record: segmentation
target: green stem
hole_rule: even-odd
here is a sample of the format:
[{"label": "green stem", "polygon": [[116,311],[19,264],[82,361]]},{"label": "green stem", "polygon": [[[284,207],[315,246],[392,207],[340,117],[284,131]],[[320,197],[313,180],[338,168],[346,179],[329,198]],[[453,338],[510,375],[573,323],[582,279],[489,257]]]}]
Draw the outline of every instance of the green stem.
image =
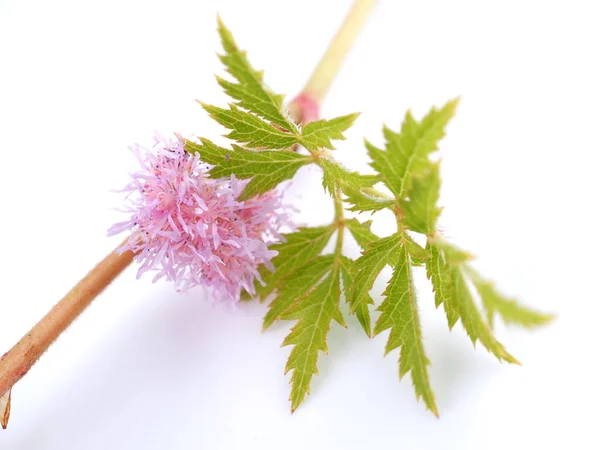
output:
[{"label": "green stem", "polygon": [[341,199],[341,190],[338,189],[334,198],[335,214],[335,221],[338,222],[343,222],[344,216],[343,207],[343,203]]},{"label": "green stem", "polygon": [[341,199],[341,192],[339,188],[334,197],[335,214],[334,223],[337,225],[338,231],[336,242],[336,245],[334,253],[338,261],[338,263],[342,254],[345,223],[344,220],[344,212],[343,203]]},{"label": "green stem", "polygon": [[310,94],[315,101],[320,104],[323,100],[340,68],[343,61],[346,55],[349,51],[355,39],[365,23],[367,17],[375,5],[376,0],[356,0],[342,25],[328,47],[305,86],[302,92]]},{"label": "green stem", "polygon": [[403,219],[401,214],[397,207],[394,207],[393,212],[395,216],[397,227],[397,231],[399,232],[403,232],[405,228],[403,223]]},{"label": "green stem", "polygon": [[319,109],[327,93],[354,41],[361,30],[368,16],[377,0],[356,0],[338,31],[330,43],[300,94],[289,104],[289,109],[292,116],[297,123],[306,123],[319,118]]}]

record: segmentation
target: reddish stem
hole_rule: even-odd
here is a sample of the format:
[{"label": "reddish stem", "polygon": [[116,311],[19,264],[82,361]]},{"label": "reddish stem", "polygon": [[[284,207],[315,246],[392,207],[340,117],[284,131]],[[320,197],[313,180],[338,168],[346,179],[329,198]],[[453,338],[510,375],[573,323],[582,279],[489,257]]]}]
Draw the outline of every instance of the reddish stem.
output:
[{"label": "reddish stem", "polygon": [[120,253],[113,251],[93,269],[74,287],[15,345],[0,358],[0,399],[30,370],[33,365],[57,338],[81,313],[104,288],[110,284],[132,261],[134,257],[134,253],[130,251]]}]

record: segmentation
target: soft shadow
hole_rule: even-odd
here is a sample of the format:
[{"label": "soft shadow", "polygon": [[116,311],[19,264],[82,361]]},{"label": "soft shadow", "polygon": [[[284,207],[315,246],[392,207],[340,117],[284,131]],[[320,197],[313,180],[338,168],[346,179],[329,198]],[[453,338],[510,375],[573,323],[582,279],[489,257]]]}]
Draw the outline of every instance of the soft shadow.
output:
[{"label": "soft shadow", "polygon": [[[220,311],[198,295],[181,295],[156,289],[156,294],[141,301],[117,322],[113,322],[105,335],[98,335],[96,347],[90,348],[84,361],[79,361],[74,368],[65,372],[59,389],[40,400],[46,405],[27,425],[15,448],[24,449],[48,448],[44,443],[62,442],[70,449],[73,442],[87,442],[103,428],[100,424],[113,422],[118,419],[120,409],[130,402],[145,397],[156,398],[157,409],[161,403],[161,397],[167,393],[166,386],[174,386],[189,379],[185,369],[192,361],[204,358],[211,343],[209,337],[213,328],[218,327],[223,315]],[[200,384],[203,380],[203,372],[193,374]],[[144,416],[152,412],[145,411],[140,414]]]},{"label": "soft shadow", "polygon": [[429,335],[426,345],[432,365],[430,367],[430,375],[432,384],[436,394],[437,403],[442,414],[455,408],[460,404],[460,400],[466,393],[471,392],[479,385],[485,385],[502,367],[496,359],[480,350],[481,344],[477,344],[477,352],[473,347],[470,340],[462,330],[455,329],[452,333],[445,329]]}]

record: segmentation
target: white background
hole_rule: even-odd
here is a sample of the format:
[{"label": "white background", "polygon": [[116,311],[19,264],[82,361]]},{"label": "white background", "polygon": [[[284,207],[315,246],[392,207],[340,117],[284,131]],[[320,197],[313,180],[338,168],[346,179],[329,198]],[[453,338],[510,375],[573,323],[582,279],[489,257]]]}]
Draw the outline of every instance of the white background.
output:
[{"label": "white background", "polygon": [[[430,373],[442,418],[436,419],[415,400],[409,377],[398,383],[396,353],[382,358],[386,334],[369,341],[351,317],[347,331],[334,324],[329,339],[329,355],[321,357],[310,397],[293,416],[289,412],[287,379],[282,375],[289,349],[279,347],[291,324],[285,322],[262,334],[259,329],[266,305],[246,304],[235,310],[212,304],[201,291],[178,296],[169,284],[136,281],[133,267],[121,276],[59,340],[14,390],[10,429],[0,434],[0,450],[59,449],[353,449],[357,448],[462,449],[600,448],[597,427],[599,394],[597,362],[600,320],[598,214],[600,128],[599,14],[597,1],[381,1],[345,64],[323,107],[324,117],[359,111],[363,113],[335,154],[347,167],[367,169],[362,137],[381,143],[381,123],[397,128],[407,107],[419,114],[460,94],[462,103],[443,143],[443,227],[454,242],[478,255],[477,267],[528,305],[559,314],[556,323],[535,333],[498,327],[498,336],[523,363],[522,367],[502,365],[479,347],[475,352],[460,325],[448,334],[443,313],[436,310],[424,273],[417,273],[426,350],[433,364]],[[112,210],[122,199],[108,190],[122,187],[136,162],[126,147],[135,142],[150,143],[154,130],[217,138],[224,131],[212,124],[194,100],[226,104],[212,74],[222,73],[217,58],[216,15],[218,11],[274,90],[292,95],[299,91],[352,2],[308,0],[298,1],[0,1],[0,348],[9,349],[69,288],[120,241],[105,237],[106,228],[122,217]],[[315,225],[329,221],[333,211],[320,186],[317,169],[301,170],[288,195],[300,205],[299,222]],[[390,231],[390,217],[378,217],[375,229],[381,236]],[[378,299],[387,280],[382,276],[373,293]]]}]

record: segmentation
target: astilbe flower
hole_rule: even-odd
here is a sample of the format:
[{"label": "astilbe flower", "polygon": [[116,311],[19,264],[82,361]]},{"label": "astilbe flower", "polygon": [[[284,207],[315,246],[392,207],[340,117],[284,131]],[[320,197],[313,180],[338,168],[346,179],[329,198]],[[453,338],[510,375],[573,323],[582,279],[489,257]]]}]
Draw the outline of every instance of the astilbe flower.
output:
[{"label": "astilbe flower", "polygon": [[201,162],[200,155],[191,155],[184,150],[182,140],[168,140],[156,136],[153,150],[138,145],[132,148],[142,167],[142,171],[132,174],[133,181],[125,188],[129,205],[124,211],[131,213],[130,220],[113,225],[109,231],[109,236],[133,229],[132,234],[120,251],[131,250],[137,254],[136,259],[141,265],[138,272],[138,278],[145,272],[156,271],[155,281],[163,277],[175,283],[178,290],[184,291],[197,285],[211,288],[216,299],[238,300],[243,289],[254,295],[254,279],[261,281],[259,269],[262,264],[270,270],[274,270],[270,260],[278,253],[268,249],[268,245],[282,238],[279,232],[282,227],[291,225],[288,208],[282,206],[280,193],[274,191],[243,201],[237,200],[248,181],[234,178],[210,179],[207,174],[210,166]]}]

